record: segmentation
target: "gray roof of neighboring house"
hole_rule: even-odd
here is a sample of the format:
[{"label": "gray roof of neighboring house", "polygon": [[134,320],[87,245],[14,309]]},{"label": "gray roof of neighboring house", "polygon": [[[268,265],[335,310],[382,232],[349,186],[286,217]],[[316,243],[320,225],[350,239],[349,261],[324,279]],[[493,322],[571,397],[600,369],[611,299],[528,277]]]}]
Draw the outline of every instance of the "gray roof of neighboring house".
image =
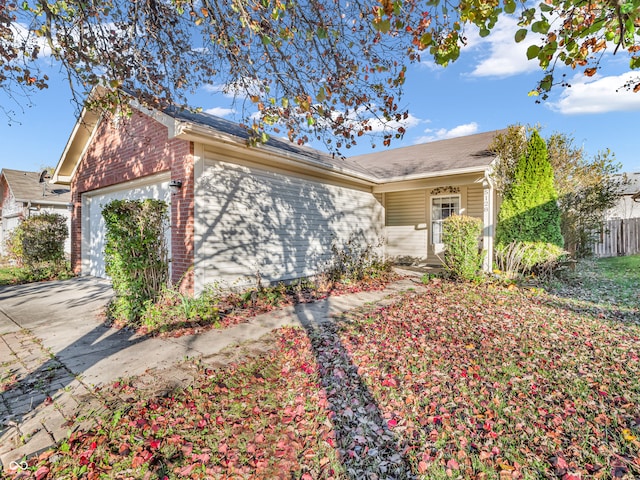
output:
[{"label": "gray roof of neighboring house", "polygon": [[347,163],[361,166],[377,177],[381,179],[414,175],[423,175],[443,173],[448,171],[487,167],[497,157],[488,148],[496,134],[506,132],[506,130],[500,130],[459,137],[393,149],[379,151],[348,158]]},{"label": "gray roof of neighboring house", "polygon": [[62,186],[51,184],[47,181],[40,183],[41,172],[33,172],[9,169],[2,169],[1,173],[5,178],[13,196],[17,201],[38,203],[45,204],[68,204],[71,200],[70,189]]},{"label": "gray roof of neighboring house", "polygon": [[[448,171],[487,167],[497,156],[487,150],[495,135],[507,130],[500,130],[399,148],[382,150],[352,157],[341,158],[308,147],[296,145],[284,139],[272,138],[265,145],[284,151],[305,157],[314,162],[329,168],[347,169],[382,181],[394,178],[412,175],[426,175],[444,173]],[[196,113],[176,108],[167,108],[164,113],[176,119],[202,125],[245,140],[249,137],[247,129],[234,122],[204,113]]]}]

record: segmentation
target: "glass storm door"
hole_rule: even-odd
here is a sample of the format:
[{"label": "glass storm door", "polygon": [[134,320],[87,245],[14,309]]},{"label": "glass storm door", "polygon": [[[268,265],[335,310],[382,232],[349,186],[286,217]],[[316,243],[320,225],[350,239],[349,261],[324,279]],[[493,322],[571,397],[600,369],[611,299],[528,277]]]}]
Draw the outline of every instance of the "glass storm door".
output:
[{"label": "glass storm door", "polygon": [[459,194],[454,196],[445,196],[432,198],[431,211],[431,221],[432,243],[436,254],[442,252],[444,246],[442,242],[442,224],[443,220],[454,214],[459,214],[460,210],[460,198]]}]

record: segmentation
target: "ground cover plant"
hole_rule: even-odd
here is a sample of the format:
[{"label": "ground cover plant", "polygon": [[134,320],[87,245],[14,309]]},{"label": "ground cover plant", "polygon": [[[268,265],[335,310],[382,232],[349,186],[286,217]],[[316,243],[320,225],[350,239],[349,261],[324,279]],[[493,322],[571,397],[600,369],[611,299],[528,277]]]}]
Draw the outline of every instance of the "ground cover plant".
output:
[{"label": "ground cover plant", "polygon": [[73,278],[74,274],[71,269],[68,261],[62,268],[57,267],[49,269],[47,268],[42,268],[35,271],[24,267],[10,266],[0,267],[0,285],[11,285],[53,280],[63,280]]},{"label": "ground cover plant", "polygon": [[[271,286],[258,285],[240,292],[225,291],[212,288],[206,289],[201,295],[194,297],[182,293],[176,289],[166,288],[156,301],[147,303],[146,308],[141,317],[138,332],[143,334],[167,336],[179,336],[196,333],[213,328],[226,328],[247,321],[252,317],[278,308],[321,300],[330,296],[335,296],[366,291],[381,290],[398,276],[385,264],[374,270],[369,270],[358,279],[322,276],[315,279],[305,279],[286,285],[282,283]],[[125,326],[116,321],[116,325]]]},{"label": "ground cover plant", "polygon": [[637,478],[640,474],[640,332],[638,311],[622,318],[573,308],[537,289],[516,289],[493,285],[478,286],[434,279],[418,290],[403,294],[396,301],[355,312],[330,325],[281,329],[273,334],[273,349],[230,366],[213,369],[203,365],[192,387],[160,397],[149,398],[136,392],[135,385],[119,382],[111,387],[112,395],[126,398],[91,431],[75,433],[55,450],[30,461],[30,475],[35,478],[370,478],[466,478],[487,479],[526,478]]},{"label": "ground cover plant", "polygon": [[302,278],[287,284],[264,285],[261,276],[257,273],[254,287],[239,291],[214,285],[209,286],[199,295],[194,297],[171,287],[163,288],[157,298],[147,300],[138,322],[111,317],[117,326],[136,326],[141,334],[178,336],[197,333],[210,328],[225,328],[244,322],[256,315],[287,306],[316,301],[331,296],[384,289],[390,282],[398,278],[391,268],[391,264],[380,257],[377,252],[378,245],[366,244],[358,241],[357,237],[352,237],[343,244],[332,242],[332,259],[325,272],[310,278]]}]

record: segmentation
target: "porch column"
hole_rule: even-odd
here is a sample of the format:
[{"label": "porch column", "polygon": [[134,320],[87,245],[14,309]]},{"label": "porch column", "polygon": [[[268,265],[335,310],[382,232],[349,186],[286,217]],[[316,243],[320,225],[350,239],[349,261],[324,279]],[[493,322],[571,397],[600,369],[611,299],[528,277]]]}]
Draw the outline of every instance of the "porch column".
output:
[{"label": "porch column", "polygon": [[494,220],[495,216],[494,215],[494,187],[488,174],[484,179],[482,184],[483,188],[483,245],[486,252],[483,263],[483,269],[487,272],[491,272],[493,263],[494,231],[495,231]]}]

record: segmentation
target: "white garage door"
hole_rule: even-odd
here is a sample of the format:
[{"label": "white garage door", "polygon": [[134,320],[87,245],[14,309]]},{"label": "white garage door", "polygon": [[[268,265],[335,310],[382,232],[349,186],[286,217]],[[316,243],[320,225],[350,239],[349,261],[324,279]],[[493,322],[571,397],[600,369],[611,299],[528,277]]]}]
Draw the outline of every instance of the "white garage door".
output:
[{"label": "white garage door", "polygon": [[[134,183],[118,185],[119,190],[107,189],[89,193],[83,195],[83,209],[84,215],[82,229],[82,274],[106,278],[104,256],[105,230],[105,223],[101,213],[103,209],[110,201],[126,199],[131,200],[152,198],[163,200],[170,204],[171,196],[169,186],[169,179],[166,174],[164,180],[154,176],[155,183],[140,184]],[[166,229],[167,240],[170,240],[170,231]],[[170,247],[170,241],[166,243]]]}]

